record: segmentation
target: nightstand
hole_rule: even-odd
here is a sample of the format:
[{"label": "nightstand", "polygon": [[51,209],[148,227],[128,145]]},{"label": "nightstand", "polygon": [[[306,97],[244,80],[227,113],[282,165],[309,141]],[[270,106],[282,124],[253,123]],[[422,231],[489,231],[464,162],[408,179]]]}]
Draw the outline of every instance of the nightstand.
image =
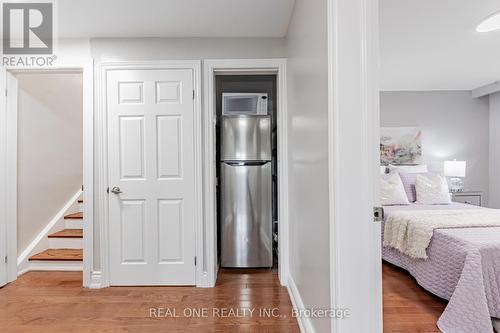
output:
[{"label": "nightstand", "polygon": [[462,191],[460,192],[452,192],[452,201],[455,202],[469,204],[478,206],[482,206],[483,200],[482,201],[483,193],[479,191]]}]

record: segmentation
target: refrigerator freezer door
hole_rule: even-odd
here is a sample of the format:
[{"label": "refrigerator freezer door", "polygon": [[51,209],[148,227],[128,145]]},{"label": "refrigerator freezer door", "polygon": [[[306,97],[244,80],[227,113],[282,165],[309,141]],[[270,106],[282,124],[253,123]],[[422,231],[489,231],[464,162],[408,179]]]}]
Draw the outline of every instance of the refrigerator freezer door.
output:
[{"label": "refrigerator freezer door", "polygon": [[244,161],[271,160],[271,118],[268,116],[226,116],[222,118],[222,150],[221,159],[224,161]]},{"label": "refrigerator freezer door", "polygon": [[222,183],[222,192],[221,249],[222,253],[221,262],[222,267],[271,267],[273,263],[272,248],[271,163],[247,165],[243,163],[239,165],[221,163]]}]

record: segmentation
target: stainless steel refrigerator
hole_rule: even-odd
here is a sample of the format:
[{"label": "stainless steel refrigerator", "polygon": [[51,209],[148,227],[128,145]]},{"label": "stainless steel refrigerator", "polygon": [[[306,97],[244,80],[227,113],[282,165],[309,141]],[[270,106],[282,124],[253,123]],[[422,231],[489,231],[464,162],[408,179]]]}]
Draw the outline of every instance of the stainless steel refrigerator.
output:
[{"label": "stainless steel refrigerator", "polygon": [[271,116],[222,116],[221,141],[221,248],[221,266],[226,267],[269,267],[273,266],[272,241],[272,174],[271,163],[272,159],[271,142]]}]

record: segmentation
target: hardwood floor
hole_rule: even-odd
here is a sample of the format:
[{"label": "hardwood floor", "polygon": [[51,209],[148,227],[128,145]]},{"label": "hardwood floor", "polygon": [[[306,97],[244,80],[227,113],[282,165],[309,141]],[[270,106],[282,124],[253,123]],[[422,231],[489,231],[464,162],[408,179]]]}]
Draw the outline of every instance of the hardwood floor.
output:
[{"label": "hardwood floor", "polygon": [[382,267],[383,275],[383,285],[384,333],[428,333],[441,332],[436,325],[438,319],[446,306],[447,302],[422,289],[411,276],[405,271],[385,262]]},{"label": "hardwood floor", "polygon": [[[216,288],[205,289],[190,287],[114,287],[98,290],[90,290],[82,288],[81,272],[30,272],[22,276],[15,282],[0,289],[0,333],[26,333],[35,332],[58,333],[81,332],[138,332],[142,333],[185,332],[299,332],[297,321],[291,315],[292,306],[286,288],[280,286],[276,270],[222,270],[220,272]],[[233,314],[244,316],[239,318],[233,316],[223,317],[223,311],[242,308],[256,308],[252,316],[247,313]],[[279,308],[279,317],[259,316],[258,309],[272,309]],[[161,308],[162,317],[150,318],[151,308]],[[189,316],[196,309],[198,316]],[[206,316],[201,312],[207,309]],[[185,310],[188,316],[182,316]]]},{"label": "hardwood floor", "polygon": [[[296,319],[291,316],[292,305],[285,288],[279,286],[276,270],[223,270],[219,274],[217,286],[210,289],[187,287],[113,287],[100,290],[89,290],[81,287],[81,272],[30,272],[22,276],[15,282],[0,289],[0,332],[7,333],[49,332],[54,333],[83,332],[159,332],[270,332],[299,332]],[[384,333],[428,333],[439,332],[435,324],[447,303],[425,291],[404,271],[384,262],[383,267],[384,309]],[[252,315],[240,312],[241,318],[233,316],[223,317],[222,311],[213,309],[256,309]],[[279,317],[259,316],[258,309],[268,309],[279,308]],[[151,308],[162,316],[150,317]]]}]

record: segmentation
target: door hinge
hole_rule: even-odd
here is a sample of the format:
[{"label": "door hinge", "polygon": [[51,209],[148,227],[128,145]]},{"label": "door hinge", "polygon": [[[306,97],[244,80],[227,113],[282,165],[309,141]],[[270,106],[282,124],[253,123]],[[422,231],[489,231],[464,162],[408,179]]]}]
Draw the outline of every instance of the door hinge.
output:
[{"label": "door hinge", "polygon": [[4,261],[6,263],[8,263],[8,258],[9,257],[5,256]]},{"label": "door hinge", "polygon": [[107,187],[106,191],[109,195],[109,187]]},{"label": "door hinge", "polygon": [[192,95],[193,101],[195,98],[195,90],[193,90]]},{"label": "door hinge", "polygon": [[7,96],[8,92],[9,91],[5,90],[5,96]]},{"label": "door hinge", "polygon": [[374,207],[373,210],[373,218],[374,222],[380,222],[382,221],[384,216],[384,212],[382,207]]},{"label": "door hinge", "polygon": [[197,258],[195,255],[194,260],[194,264],[196,267],[197,263]]}]

